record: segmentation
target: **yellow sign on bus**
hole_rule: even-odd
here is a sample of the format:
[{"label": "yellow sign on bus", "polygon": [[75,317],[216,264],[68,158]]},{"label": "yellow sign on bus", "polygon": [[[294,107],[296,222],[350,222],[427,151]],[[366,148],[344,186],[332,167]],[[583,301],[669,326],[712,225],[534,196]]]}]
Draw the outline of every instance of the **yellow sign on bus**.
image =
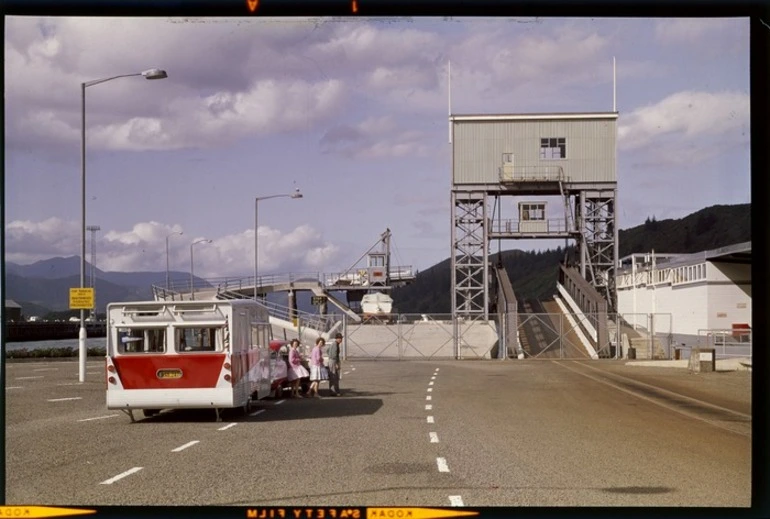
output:
[{"label": "yellow sign on bus", "polygon": [[81,309],[85,310],[94,308],[95,292],[93,288],[70,288],[69,303],[69,309],[74,310]]}]

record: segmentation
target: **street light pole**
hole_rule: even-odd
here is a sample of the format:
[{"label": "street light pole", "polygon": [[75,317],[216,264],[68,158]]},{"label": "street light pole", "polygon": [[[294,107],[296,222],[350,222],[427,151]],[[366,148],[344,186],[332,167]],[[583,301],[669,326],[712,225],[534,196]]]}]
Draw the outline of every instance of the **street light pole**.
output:
[{"label": "street light pole", "polygon": [[181,231],[173,232],[166,236],[166,288],[166,292],[168,292],[170,283],[169,280],[169,237],[176,234],[181,235],[184,233]]},{"label": "street light pole", "polygon": [[254,259],[254,300],[258,300],[258,224],[258,205],[259,201],[274,198],[284,197],[296,199],[303,198],[303,196],[299,189],[297,188],[294,193],[288,194],[281,194],[255,198],[255,216]]},{"label": "street light pole", "polygon": [[[85,260],[86,238],[86,144],[86,88],[92,86],[122,77],[143,76],[147,79],[162,79],[167,77],[167,73],[163,70],[157,69],[150,69],[140,73],[120,75],[81,83],[81,226],[81,243],[80,288],[85,288]],[[80,326],[78,338],[79,344],[79,382],[85,382],[86,352],[86,343],[87,335],[85,325],[85,309],[80,309]]]},{"label": "street light pole", "polygon": [[193,247],[198,243],[212,243],[212,240],[203,238],[195,241],[191,243],[190,248],[190,261],[191,263],[190,278],[191,300],[194,300],[194,264]]}]

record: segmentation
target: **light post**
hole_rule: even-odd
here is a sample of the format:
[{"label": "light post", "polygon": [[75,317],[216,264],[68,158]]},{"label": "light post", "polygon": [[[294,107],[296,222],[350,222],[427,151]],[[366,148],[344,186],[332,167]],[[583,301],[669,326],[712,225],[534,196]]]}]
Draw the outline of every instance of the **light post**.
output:
[{"label": "light post", "polygon": [[[85,107],[86,103],[86,88],[92,86],[123,77],[142,76],[149,80],[167,78],[166,71],[159,69],[150,69],[140,73],[127,74],[110,77],[81,83],[81,216],[81,256],[80,289],[85,288],[85,259],[86,237],[86,157],[85,153],[86,117]],[[86,345],[85,310],[81,308],[80,313],[79,346],[79,382],[85,382],[86,354]]]},{"label": "light post", "polygon": [[212,240],[203,238],[195,241],[191,243],[190,248],[190,259],[191,265],[190,276],[191,300],[194,300],[194,263],[193,248],[195,244],[202,243],[212,243]]},{"label": "light post", "polygon": [[181,231],[173,232],[166,236],[166,292],[168,292],[170,283],[169,280],[169,237],[176,235],[181,235],[184,233]]},{"label": "light post", "polygon": [[255,198],[255,234],[254,257],[254,300],[256,301],[258,297],[258,281],[257,283],[258,275],[258,204],[260,200],[265,200],[273,198],[285,197],[289,198],[298,199],[303,197],[298,187],[293,194],[281,194]]}]

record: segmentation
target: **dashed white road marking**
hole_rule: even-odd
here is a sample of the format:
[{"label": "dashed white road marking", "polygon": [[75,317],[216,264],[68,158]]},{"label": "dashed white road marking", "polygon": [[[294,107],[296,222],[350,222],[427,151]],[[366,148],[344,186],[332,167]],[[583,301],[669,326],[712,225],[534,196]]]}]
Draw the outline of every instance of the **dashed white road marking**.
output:
[{"label": "dashed white road marking", "polygon": [[427,397],[426,395],[426,400],[428,401],[432,400],[432,396],[428,395]]},{"label": "dashed white road marking", "polygon": [[439,472],[449,472],[449,468],[447,464],[446,459],[442,457],[438,457],[440,458],[437,458],[437,464]]},{"label": "dashed white road marking", "polygon": [[33,372],[48,371],[58,371],[58,368],[36,368],[32,370]]},{"label": "dashed white road marking", "polygon": [[278,401],[273,405],[280,405],[286,401],[284,400],[280,400]]},{"label": "dashed white road marking", "polygon": [[449,496],[450,504],[450,506],[457,507],[461,507],[465,506],[463,502],[462,497],[458,495],[454,495],[456,496]]},{"label": "dashed white road marking", "polygon": [[237,425],[237,423],[231,423],[218,429],[219,431],[223,431],[233,427]]},{"label": "dashed white road marking", "polygon": [[81,397],[63,397],[65,398],[49,399],[46,401],[51,402],[55,402],[68,401],[79,400],[83,398]]},{"label": "dashed white road marking", "polygon": [[200,442],[198,440],[194,440],[172,450],[171,452],[181,452],[181,451],[190,447]]},{"label": "dashed white road marking", "polygon": [[81,383],[79,382],[72,382],[68,383],[60,383],[56,385],[58,386],[70,386],[81,385]]},{"label": "dashed white road marking", "polygon": [[432,416],[428,416],[427,419],[427,423],[435,423],[434,421],[434,417]]},{"label": "dashed white road marking", "polygon": [[441,369],[439,368],[437,368],[436,367],[435,372],[437,372]]},{"label": "dashed white road marking", "polygon": [[437,378],[436,377],[435,375],[431,377],[431,381],[433,381]]},{"label": "dashed white road marking", "polygon": [[343,375],[346,375],[350,373],[350,371],[347,371],[343,372]]},{"label": "dashed white road marking", "polygon": [[425,406],[425,409],[428,410],[432,410],[432,405],[429,404]]},{"label": "dashed white road marking", "polygon": [[120,474],[102,482],[100,484],[108,485],[113,483],[125,477],[140,471],[144,467],[135,467]]},{"label": "dashed white road marking", "polygon": [[255,416],[265,411],[264,409],[259,409],[261,410],[257,410],[251,413],[249,413],[249,416]]},{"label": "dashed white road marking", "polygon": [[435,385],[434,384],[434,383],[432,380],[430,383],[429,381],[429,386]]},{"label": "dashed white road marking", "polygon": [[438,436],[436,432],[429,432],[430,442],[433,443],[439,443],[439,441]]},{"label": "dashed white road marking", "polygon": [[41,375],[42,376],[30,376],[20,377],[16,377],[16,380],[23,380],[40,379],[45,377]]},{"label": "dashed white road marking", "polygon": [[109,415],[106,415],[98,417],[89,418],[77,420],[77,422],[83,422],[96,420],[105,419],[113,417],[120,416],[117,414],[113,414]]},{"label": "dashed white road marking", "polygon": [[9,386],[5,388],[6,390],[11,389],[21,389],[24,387],[22,386]]},{"label": "dashed white road marking", "polygon": [[432,392],[433,390],[433,388],[429,388],[428,387],[427,392]]}]

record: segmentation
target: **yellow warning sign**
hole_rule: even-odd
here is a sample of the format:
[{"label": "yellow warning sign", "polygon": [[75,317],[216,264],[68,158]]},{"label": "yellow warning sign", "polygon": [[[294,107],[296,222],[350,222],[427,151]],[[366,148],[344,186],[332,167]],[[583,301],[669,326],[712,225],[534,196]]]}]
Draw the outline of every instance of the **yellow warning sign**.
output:
[{"label": "yellow warning sign", "polygon": [[367,519],[438,519],[458,517],[476,516],[479,513],[475,511],[469,511],[423,508],[404,508],[390,507],[388,508],[367,508]]},{"label": "yellow warning sign", "polygon": [[72,310],[83,309],[85,310],[94,308],[95,304],[94,305],[95,292],[93,288],[70,288],[69,301],[69,308]]},{"label": "yellow warning sign", "polygon": [[97,510],[69,508],[63,508],[39,506],[0,506],[0,517],[5,518],[41,518],[58,517],[79,515],[94,514]]}]

